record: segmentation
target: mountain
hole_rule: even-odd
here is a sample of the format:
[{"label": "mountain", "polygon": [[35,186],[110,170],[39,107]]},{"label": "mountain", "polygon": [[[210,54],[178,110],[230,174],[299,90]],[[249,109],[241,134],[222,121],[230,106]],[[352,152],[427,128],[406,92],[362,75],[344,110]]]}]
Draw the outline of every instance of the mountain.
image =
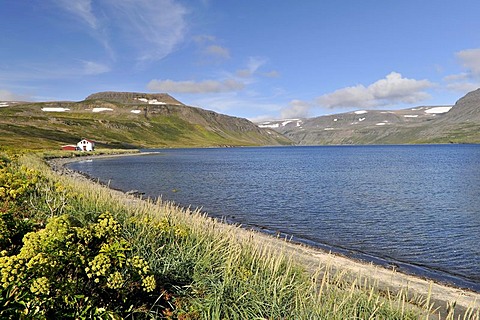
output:
[{"label": "mountain", "polygon": [[293,143],[300,145],[357,144],[461,143],[480,143],[480,89],[469,93],[457,101],[454,106],[421,106],[400,110],[362,110],[307,119],[294,119],[262,122],[256,125],[245,119],[233,117],[186,105],[165,93],[153,94],[130,92],[102,92],[93,94],[78,102],[64,101],[31,103],[25,102],[0,101],[0,147],[16,147],[36,149],[49,148],[58,148],[62,145],[76,143],[82,138],[94,139],[100,147],[117,148],[205,147],[216,146],[288,145]]},{"label": "mountain", "polygon": [[257,124],[261,127],[273,129],[290,139],[298,145],[363,144],[401,144],[424,143],[480,143],[480,88],[468,94],[456,102],[455,106],[421,106],[400,110],[361,110],[340,114],[330,115],[307,119],[293,119],[274,121],[266,121]]},{"label": "mountain", "polygon": [[446,121],[453,123],[480,123],[480,89],[470,92],[456,102],[454,108],[447,114]]},{"label": "mountain", "polygon": [[58,148],[62,145],[77,143],[82,137],[96,141],[97,146],[111,148],[142,148],[187,147],[234,146],[274,145],[292,144],[280,134],[272,130],[260,128],[246,119],[227,116],[211,111],[186,105],[167,94],[152,94],[128,92],[100,92],[88,96],[85,100],[78,102],[61,101],[32,103],[24,102],[0,102],[0,146],[18,146],[35,149],[47,148]]}]

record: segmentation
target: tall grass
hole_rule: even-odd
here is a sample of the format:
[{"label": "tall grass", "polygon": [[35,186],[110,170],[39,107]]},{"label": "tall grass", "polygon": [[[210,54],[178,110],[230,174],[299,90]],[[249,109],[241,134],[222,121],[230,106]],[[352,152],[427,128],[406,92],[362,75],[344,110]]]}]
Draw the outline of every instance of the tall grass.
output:
[{"label": "tall grass", "polygon": [[[36,209],[37,219],[44,220],[63,214],[70,214],[83,223],[94,221],[102,212],[110,211],[123,226],[123,235],[131,245],[135,253],[143,257],[162,284],[162,290],[155,294],[167,300],[170,307],[160,310],[150,310],[150,316],[188,319],[411,319],[426,318],[433,311],[428,297],[413,302],[406,289],[396,294],[385,293],[378,289],[375,284],[363,277],[333,270],[327,265],[320,265],[313,274],[296,262],[280,241],[262,242],[254,233],[235,226],[226,225],[197,211],[178,207],[169,202],[141,200],[84,180],[54,173],[39,157],[28,154],[19,159],[22,165],[41,171],[46,180],[38,189],[38,193],[31,203]],[[471,309],[464,319],[480,319],[479,310]],[[456,319],[453,307],[448,315],[448,319]]]}]

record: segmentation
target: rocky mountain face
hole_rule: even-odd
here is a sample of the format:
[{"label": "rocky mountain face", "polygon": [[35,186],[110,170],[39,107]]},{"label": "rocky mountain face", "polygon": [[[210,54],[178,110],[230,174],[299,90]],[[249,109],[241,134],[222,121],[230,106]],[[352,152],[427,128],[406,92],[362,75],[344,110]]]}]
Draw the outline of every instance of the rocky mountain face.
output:
[{"label": "rocky mountain face", "polygon": [[0,109],[0,145],[22,145],[28,148],[56,147],[77,142],[84,137],[96,141],[98,146],[117,148],[129,147],[138,148],[188,147],[276,145],[292,144],[291,142],[276,131],[260,128],[246,119],[228,116],[204,109],[187,106],[167,94],[154,94],[119,92],[103,92],[94,94],[79,102],[3,103]]},{"label": "rocky mountain face", "polygon": [[266,134],[267,131],[269,136],[273,134],[271,131],[261,130],[255,125],[247,119],[224,115],[211,111],[195,107],[187,106],[166,93],[152,94],[128,92],[101,92],[90,95],[86,98],[84,102],[105,105],[105,103],[120,104],[124,107],[129,106],[134,107],[147,117],[164,116],[177,116],[191,123],[203,126],[214,131],[220,128],[230,131],[247,132],[253,131],[259,134]]},{"label": "rocky mountain face", "polygon": [[261,127],[273,129],[300,145],[351,144],[400,144],[423,143],[480,143],[480,89],[469,93],[458,101],[454,106],[422,106],[401,110],[360,110],[352,112],[306,119],[295,119],[276,121],[268,121],[257,124]]},{"label": "rocky mountain face", "polygon": [[454,106],[448,113],[445,118],[446,121],[452,123],[480,123],[480,88],[467,94],[456,102]]}]

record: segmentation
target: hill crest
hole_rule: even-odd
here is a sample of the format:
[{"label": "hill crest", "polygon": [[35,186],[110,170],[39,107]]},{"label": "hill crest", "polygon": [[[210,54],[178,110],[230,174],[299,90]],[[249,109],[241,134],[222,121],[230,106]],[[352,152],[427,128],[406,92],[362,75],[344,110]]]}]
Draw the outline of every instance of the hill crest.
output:
[{"label": "hill crest", "polygon": [[104,92],[100,92],[89,95],[84,101],[95,100],[101,100],[111,102],[116,102],[124,104],[140,104],[163,105],[184,105],[183,103],[174,98],[170,95],[166,93],[150,93],[128,92],[121,92],[108,91]]}]

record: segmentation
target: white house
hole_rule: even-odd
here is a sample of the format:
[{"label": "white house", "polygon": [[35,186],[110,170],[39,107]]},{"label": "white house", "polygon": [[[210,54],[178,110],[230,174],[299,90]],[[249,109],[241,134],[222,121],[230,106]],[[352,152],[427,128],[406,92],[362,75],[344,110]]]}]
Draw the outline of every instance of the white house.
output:
[{"label": "white house", "polygon": [[94,151],[95,147],[95,142],[87,139],[82,139],[81,141],[77,143],[77,146],[79,150],[84,151]]}]

